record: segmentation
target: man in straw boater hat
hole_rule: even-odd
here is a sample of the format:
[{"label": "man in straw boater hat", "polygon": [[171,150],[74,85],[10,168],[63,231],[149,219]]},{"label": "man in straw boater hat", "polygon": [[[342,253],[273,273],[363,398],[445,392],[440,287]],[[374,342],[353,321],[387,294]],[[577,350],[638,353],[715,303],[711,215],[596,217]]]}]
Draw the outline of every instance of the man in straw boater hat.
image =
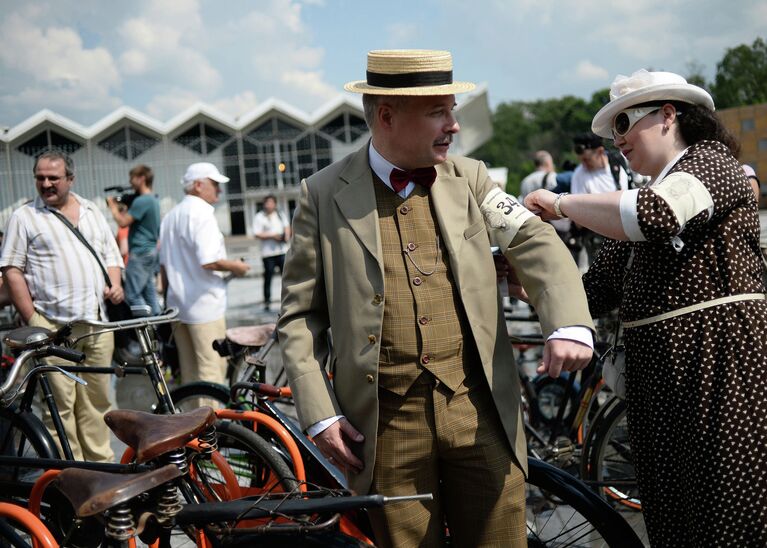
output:
[{"label": "man in straw boater hat", "polygon": [[[346,90],[361,93],[372,140],[354,153],[302,181],[299,207],[293,222],[294,238],[285,266],[279,335],[284,361],[302,425],[329,460],[344,470],[354,491],[395,495],[434,493],[433,501],[393,504],[370,514],[377,544],[384,546],[435,546],[443,543],[446,521],[455,546],[502,545],[526,546],[524,480],[526,447],[520,411],[520,389],[498,292],[491,245],[499,245],[532,299],[547,339],[542,369],[553,376],[585,366],[592,355],[592,324],[575,262],[552,229],[495,186],[482,162],[447,154],[459,126],[454,116],[455,94],[472,90],[473,84],[453,81],[451,53],[440,51],[398,50],[369,52],[366,81],[347,83]],[[329,363],[334,369],[332,385],[323,368]],[[327,336],[332,328],[332,350]]]}]

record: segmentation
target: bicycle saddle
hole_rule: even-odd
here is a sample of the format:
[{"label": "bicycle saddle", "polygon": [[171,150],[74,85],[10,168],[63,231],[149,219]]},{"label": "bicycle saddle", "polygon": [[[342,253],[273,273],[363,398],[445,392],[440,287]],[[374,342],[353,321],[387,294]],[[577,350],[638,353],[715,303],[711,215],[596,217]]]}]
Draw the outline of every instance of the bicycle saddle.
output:
[{"label": "bicycle saddle", "polygon": [[25,326],[14,329],[5,335],[3,341],[9,348],[23,350],[52,342],[55,335],[55,332],[43,327],[29,326]]},{"label": "bicycle saddle", "polygon": [[51,484],[56,486],[72,505],[78,518],[83,518],[99,514],[150,490],[181,476],[181,472],[176,465],[170,464],[158,469],[136,474],[124,474],[103,472],[76,468],[69,468],[61,471]]},{"label": "bicycle saddle", "polygon": [[274,323],[251,326],[245,326],[230,328],[226,330],[226,338],[233,343],[245,347],[261,347],[269,340],[276,326]]},{"label": "bicycle saddle", "polygon": [[146,462],[175,449],[183,447],[216,421],[215,412],[209,407],[201,407],[191,411],[173,415],[160,415],[132,410],[115,410],[107,412],[104,416],[104,420],[116,437],[134,450],[136,454],[136,462],[141,463]]}]

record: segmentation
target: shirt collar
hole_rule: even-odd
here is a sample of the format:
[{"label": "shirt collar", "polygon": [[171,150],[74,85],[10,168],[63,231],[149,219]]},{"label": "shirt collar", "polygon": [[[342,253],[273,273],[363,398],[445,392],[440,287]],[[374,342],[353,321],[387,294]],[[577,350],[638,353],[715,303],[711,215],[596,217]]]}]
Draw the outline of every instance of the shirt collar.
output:
[{"label": "shirt collar", "polygon": [[371,139],[369,146],[369,161],[371,168],[382,181],[390,188],[392,188],[390,181],[390,175],[392,170],[396,169],[396,166],[384,158],[375,148]]},{"label": "shirt collar", "polygon": [[[74,197],[81,207],[88,209],[91,209],[93,204],[88,200],[86,200],[75,193],[70,191],[70,195]],[[34,207],[37,209],[49,209],[47,205],[43,200],[39,193],[34,200]]]},{"label": "shirt collar", "polygon": [[211,210],[215,210],[214,206],[205,200],[198,196],[190,194],[185,194],[185,200],[190,200],[190,203],[195,204],[195,207],[206,207]]}]

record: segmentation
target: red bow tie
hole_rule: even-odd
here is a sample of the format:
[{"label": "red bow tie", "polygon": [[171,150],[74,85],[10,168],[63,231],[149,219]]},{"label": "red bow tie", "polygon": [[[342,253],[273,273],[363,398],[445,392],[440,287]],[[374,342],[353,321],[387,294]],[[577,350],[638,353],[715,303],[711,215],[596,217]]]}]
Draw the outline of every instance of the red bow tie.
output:
[{"label": "red bow tie", "polygon": [[395,192],[398,193],[407,186],[410,181],[423,186],[428,190],[436,179],[436,170],[433,166],[425,168],[419,168],[412,170],[404,171],[396,168],[391,171],[390,176],[390,181]]}]

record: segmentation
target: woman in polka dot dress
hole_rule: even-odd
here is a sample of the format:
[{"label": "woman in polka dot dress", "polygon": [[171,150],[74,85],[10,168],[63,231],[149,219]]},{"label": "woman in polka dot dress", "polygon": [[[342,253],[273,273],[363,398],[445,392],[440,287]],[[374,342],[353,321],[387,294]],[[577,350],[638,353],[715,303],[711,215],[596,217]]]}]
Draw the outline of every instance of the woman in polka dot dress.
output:
[{"label": "woman in polka dot dress", "polygon": [[635,171],[652,177],[652,182],[642,189],[594,195],[556,195],[544,190],[529,195],[524,203],[547,220],[563,215],[609,238],[583,280],[593,314],[600,314],[620,306],[626,350],[627,406],[631,445],[647,529],[653,546],[767,546],[767,302],[764,298],[756,200],[733,152],[737,145],[713,112],[714,104],[708,93],[672,73],[639,71],[629,77],[619,76],[611,87],[611,101],[594,117],[592,128],[599,136],[612,137]]}]

